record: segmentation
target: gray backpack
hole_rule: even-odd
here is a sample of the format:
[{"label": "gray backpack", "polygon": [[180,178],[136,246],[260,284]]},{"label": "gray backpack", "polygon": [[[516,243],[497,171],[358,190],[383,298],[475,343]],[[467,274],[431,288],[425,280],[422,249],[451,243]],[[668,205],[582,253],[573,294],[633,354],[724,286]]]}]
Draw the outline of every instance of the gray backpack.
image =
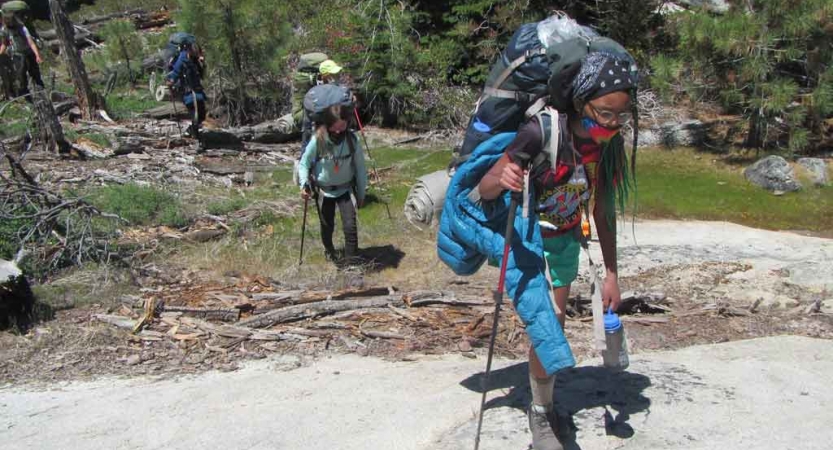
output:
[{"label": "gray backpack", "polygon": [[340,105],[349,109],[353,109],[352,96],[349,89],[335,84],[323,84],[311,88],[304,97],[303,105],[306,113],[313,123],[323,123],[326,111],[332,106]]}]

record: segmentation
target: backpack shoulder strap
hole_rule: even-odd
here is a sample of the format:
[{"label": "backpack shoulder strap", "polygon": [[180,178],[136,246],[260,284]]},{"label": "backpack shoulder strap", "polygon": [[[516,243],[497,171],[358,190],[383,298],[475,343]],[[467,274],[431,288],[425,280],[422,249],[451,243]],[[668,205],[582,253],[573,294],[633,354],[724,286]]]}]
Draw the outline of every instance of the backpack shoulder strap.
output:
[{"label": "backpack shoulder strap", "polygon": [[349,153],[351,168],[353,172],[353,183],[355,184],[357,176],[357,172],[355,164],[355,157],[354,159],[355,151],[355,147],[354,138],[358,139],[356,136],[355,132],[351,130],[345,138],[347,140],[349,149]]},{"label": "backpack shoulder strap", "polygon": [[[546,107],[534,115],[538,118],[538,122],[541,129],[542,141],[541,145],[543,150],[533,161],[533,168],[549,159],[552,169],[555,170],[557,162],[561,133],[560,113],[552,107]],[[547,126],[546,122],[549,122],[549,126]]]}]

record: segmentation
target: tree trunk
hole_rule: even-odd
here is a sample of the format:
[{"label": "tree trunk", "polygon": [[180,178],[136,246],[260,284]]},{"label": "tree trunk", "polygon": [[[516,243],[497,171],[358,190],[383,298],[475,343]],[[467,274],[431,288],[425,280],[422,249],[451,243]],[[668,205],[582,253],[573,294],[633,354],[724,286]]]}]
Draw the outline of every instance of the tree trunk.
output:
[{"label": "tree trunk", "polygon": [[92,120],[95,116],[95,111],[103,106],[97,94],[91,88],[85,67],[75,44],[75,35],[73,26],[66,14],[61,0],[49,0],[51,19],[61,46],[61,53],[72,78],[82,116],[86,120]]},{"label": "tree trunk", "polygon": [[33,93],[33,101],[37,114],[40,131],[40,136],[49,152],[53,152],[66,153],[70,151],[70,144],[65,140],[62,127],[55,112],[51,101],[46,94],[45,90],[37,87]]}]

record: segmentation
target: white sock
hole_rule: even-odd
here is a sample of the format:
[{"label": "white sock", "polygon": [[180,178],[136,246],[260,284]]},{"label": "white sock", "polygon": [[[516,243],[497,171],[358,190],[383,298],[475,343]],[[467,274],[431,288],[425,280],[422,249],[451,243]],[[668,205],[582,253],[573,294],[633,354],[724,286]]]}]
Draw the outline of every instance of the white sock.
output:
[{"label": "white sock", "polygon": [[555,378],[555,375],[540,379],[536,378],[530,370],[529,378],[532,395],[532,408],[537,412],[548,412],[552,410]]}]

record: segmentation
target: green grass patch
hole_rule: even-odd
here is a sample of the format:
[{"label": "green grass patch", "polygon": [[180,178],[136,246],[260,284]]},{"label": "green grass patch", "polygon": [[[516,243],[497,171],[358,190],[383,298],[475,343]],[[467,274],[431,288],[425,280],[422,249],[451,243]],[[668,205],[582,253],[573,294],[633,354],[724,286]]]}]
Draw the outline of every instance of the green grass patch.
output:
[{"label": "green grass patch", "polygon": [[3,110],[3,114],[0,117],[0,138],[6,138],[21,135],[26,132],[27,127],[35,125],[29,123],[30,119],[34,117],[33,111],[27,106],[25,106],[23,100],[19,100],[9,105]]},{"label": "green grass patch", "polygon": [[115,93],[107,97],[107,108],[114,120],[124,119],[128,119],[138,115],[149,109],[160,105],[150,94],[146,89],[136,88],[138,90]]},{"label": "green grass patch", "polygon": [[188,219],[183,211],[183,206],[177,197],[171,194],[152,187],[146,187],[135,184],[126,184],[105,187],[95,190],[89,194],[90,201],[101,210],[117,214],[134,225],[154,225],[158,224],[179,227],[187,225]]},{"label": "green grass patch", "polygon": [[207,213],[214,215],[224,215],[244,208],[251,202],[244,197],[234,197],[209,203],[206,207]]},{"label": "green grass patch", "polygon": [[833,235],[833,187],[815,187],[805,184],[805,188],[798,192],[777,196],[748,182],[742,173],[744,166],[725,163],[730,158],[700,153],[687,149],[673,150],[649,150],[640,152],[637,166],[638,184],[638,217],[713,220],[723,220],[759,228],[781,230],[805,230],[826,235]]}]

